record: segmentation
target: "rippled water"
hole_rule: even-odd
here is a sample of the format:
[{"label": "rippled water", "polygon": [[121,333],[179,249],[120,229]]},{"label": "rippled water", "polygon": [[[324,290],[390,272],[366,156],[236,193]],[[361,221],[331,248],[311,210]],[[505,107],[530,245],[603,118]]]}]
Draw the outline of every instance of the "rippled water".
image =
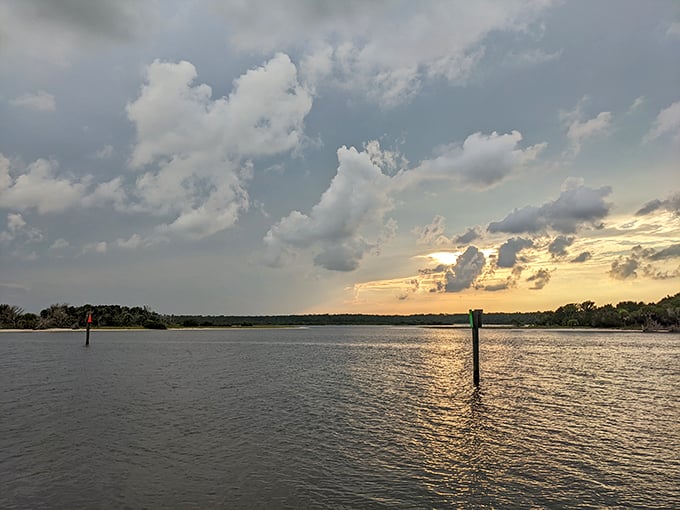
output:
[{"label": "rippled water", "polygon": [[324,327],[307,329],[93,332],[90,348],[84,348],[84,333],[0,333],[0,508],[486,508],[680,508],[680,337],[676,335],[580,331],[481,330],[481,390],[471,387],[470,330],[367,327]]}]

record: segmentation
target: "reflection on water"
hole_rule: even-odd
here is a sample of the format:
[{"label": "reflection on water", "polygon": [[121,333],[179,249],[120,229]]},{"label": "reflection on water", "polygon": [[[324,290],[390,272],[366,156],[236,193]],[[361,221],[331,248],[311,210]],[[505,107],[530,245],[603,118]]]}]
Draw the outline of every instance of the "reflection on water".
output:
[{"label": "reflection on water", "polygon": [[481,330],[481,389],[473,388],[469,331],[404,328],[327,328],[296,330],[251,330],[172,332],[94,332],[89,350],[82,347],[82,334],[0,334],[0,508],[183,507],[273,508],[516,507],[611,507],[676,508],[680,506],[680,343],[677,336],[603,332]]}]

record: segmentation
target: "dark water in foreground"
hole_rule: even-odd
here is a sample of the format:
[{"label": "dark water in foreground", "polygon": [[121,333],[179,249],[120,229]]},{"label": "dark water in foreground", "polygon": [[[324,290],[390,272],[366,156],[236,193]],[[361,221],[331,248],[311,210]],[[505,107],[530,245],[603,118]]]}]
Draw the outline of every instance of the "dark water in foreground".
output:
[{"label": "dark water in foreground", "polygon": [[471,386],[470,331],[404,328],[326,327],[290,330],[93,332],[91,347],[83,348],[84,333],[0,333],[0,508],[590,508],[680,508],[680,337],[676,335],[602,332],[481,330],[482,390],[476,393]]}]

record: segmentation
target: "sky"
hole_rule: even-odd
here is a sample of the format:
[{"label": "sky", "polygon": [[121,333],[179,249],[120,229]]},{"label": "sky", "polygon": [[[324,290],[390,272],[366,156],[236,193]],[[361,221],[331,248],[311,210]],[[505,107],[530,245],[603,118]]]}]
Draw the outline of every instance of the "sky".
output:
[{"label": "sky", "polygon": [[599,305],[627,300],[652,302],[680,290],[680,4],[673,0],[552,1],[548,0],[411,1],[211,0],[0,0],[0,300],[36,313],[54,303],[145,305],[166,314],[459,313],[474,307],[492,311],[536,311],[592,299]]}]

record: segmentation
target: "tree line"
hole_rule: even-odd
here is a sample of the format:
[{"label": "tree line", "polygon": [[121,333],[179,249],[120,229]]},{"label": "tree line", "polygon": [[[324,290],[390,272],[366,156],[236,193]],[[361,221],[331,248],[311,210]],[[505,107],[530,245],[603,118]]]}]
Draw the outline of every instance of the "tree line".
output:
[{"label": "tree line", "polygon": [[[133,327],[159,329],[170,327],[242,327],[275,326],[362,325],[411,325],[415,326],[464,325],[468,323],[468,314],[424,314],[402,315],[334,314],[247,316],[221,315],[163,315],[146,307],[130,307],[118,305],[95,305],[71,306],[67,304],[54,304],[37,314],[27,313],[19,307],[7,304],[0,304],[0,328],[35,329],[60,328],[85,328],[87,317],[92,313],[93,327]],[[512,325],[518,327],[575,327],[665,329],[680,331],[680,292],[672,296],[667,296],[655,303],[628,301],[598,306],[592,301],[565,304],[552,311],[522,312],[484,312],[484,323],[490,325]]]},{"label": "tree line", "polygon": [[147,307],[130,307],[118,305],[95,305],[71,306],[67,304],[54,304],[42,310],[39,314],[25,313],[23,309],[17,306],[5,304],[0,304],[0,328],[35,329],[64,328],[76,329],[85,327],[89,315],[91,314],[93,327],[121,327],[163,329],[167,327],[165,317]]}]

